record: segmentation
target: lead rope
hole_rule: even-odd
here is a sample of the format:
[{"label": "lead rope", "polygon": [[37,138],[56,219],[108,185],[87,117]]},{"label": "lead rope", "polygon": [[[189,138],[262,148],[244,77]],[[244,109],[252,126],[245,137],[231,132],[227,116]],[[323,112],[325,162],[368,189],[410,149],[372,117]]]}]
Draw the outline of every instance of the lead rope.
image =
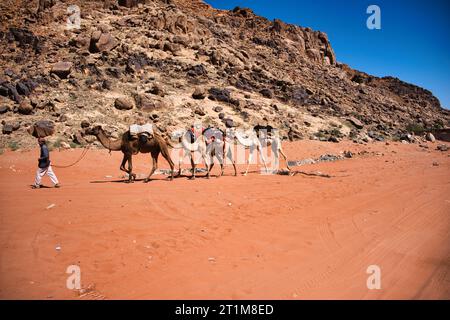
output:
[{"label": "lead rope", "polygon": [[69,165],[64,166],[52,165],[52,167],[59,168],[67,168],[71,167],[75,165],[83,159],[89,150],[89,148],[85,147],[80,157],[73,163]]}]

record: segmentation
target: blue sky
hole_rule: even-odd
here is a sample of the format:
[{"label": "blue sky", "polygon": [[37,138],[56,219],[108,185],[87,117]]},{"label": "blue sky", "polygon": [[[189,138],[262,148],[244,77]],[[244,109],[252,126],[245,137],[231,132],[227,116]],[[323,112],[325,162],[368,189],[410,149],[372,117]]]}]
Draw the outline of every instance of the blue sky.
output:
[{"label": "blue sky", "polygon": [[[443,107],[450,109],[450,0],[380,0],[376,1],[356,0],[218,0],[204,0],[215,8],[224,9],[232,9],[237,6],[251,8],[255,13],[271,20],[278,18],[286,22],[326,32],[336,53],[338,61],[349,65],[354,68],[376,76],[393,76],[428,89],[439,98]],[[381,30],[369,30],[366,26],[366,21],[369,16],[366,12],[368,6],[374,4],[381,8]]]}]

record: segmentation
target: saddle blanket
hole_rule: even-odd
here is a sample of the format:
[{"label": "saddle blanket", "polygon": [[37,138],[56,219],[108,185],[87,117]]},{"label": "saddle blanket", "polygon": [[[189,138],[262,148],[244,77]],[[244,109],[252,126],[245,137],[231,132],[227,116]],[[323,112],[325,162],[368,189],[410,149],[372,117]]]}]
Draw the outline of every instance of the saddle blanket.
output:
[{"label": "saddle blanket", "polygon": [[140,134],[144,134],[153,135],[153,129],[152,127],[153,125],[149,123],[142,125],[138,125],[136,124],[130,125],[129,129],[130,133],[132,136],[136,136]]}]

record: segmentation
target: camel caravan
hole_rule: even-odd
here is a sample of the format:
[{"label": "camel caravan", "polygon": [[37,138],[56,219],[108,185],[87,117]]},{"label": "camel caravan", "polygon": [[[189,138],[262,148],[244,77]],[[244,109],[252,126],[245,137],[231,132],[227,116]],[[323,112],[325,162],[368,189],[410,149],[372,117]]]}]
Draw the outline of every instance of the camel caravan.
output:
[{"label": "camel caravan", "polygon": [[[219,163],[221,171],[219,177],[223,175],[226,162],[232,163],[234,171],[234,176],[238,176],[236,164],[246,164],[246,169],[243,175],[247,175],[250,166],[254,161],[254,154],[258,154],[265,169],[260,171],[265,174],[278,173],[280,154],[283,158],[288,171],[290,171],[287,158],[282,148],[281,141],[276,128],[258,125],[249,130],[244,130],[229,126],[224,130],[211,127],[204,128],[198,123],[191,126],[188,130],[182,129],[174,130],[167,139],[154,131],[152,124],[136,125],[131,125],[127,131],[122,134],[120,138],[114,140],[108,137],[104,129],[100,126],[85,129],[85,134],[95,136],[102,145],[110,151],[120,151],[124,154],[119,168],[128,175],[128,182],[134,182],[136,178],[133,168],[132,156],[141,153],[150,153],[152,160],[152,168],[149,174],[143,181],[148,183],[158,167],[158,159],[160,154],[165,158],[170,167],[170,173],[169,180],[174,180],[175,164],[172,158],[176,156],[179,158],[177,177],[181,176],[182,172],[181,164],[187,159],[191,166],[191,174],[190,179],[196,179],[197,164],[205,163],[206,178],[210,178],[210,173],[214,166],[214,158]],[[267,152],[270,146],[271,158],[269,169]]]}]

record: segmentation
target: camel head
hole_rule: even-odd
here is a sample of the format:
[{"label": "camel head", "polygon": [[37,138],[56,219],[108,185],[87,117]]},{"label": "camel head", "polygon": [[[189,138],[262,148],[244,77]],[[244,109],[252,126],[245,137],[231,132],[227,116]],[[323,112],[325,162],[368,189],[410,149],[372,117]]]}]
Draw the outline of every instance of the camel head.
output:
[{"label": "camel head", "polygon": [[87,128],[85,131],[85,134],[90,135],[98,136],[100,133],[104,132],[102,127],[99,125],[96,126],[91,128]]}]

